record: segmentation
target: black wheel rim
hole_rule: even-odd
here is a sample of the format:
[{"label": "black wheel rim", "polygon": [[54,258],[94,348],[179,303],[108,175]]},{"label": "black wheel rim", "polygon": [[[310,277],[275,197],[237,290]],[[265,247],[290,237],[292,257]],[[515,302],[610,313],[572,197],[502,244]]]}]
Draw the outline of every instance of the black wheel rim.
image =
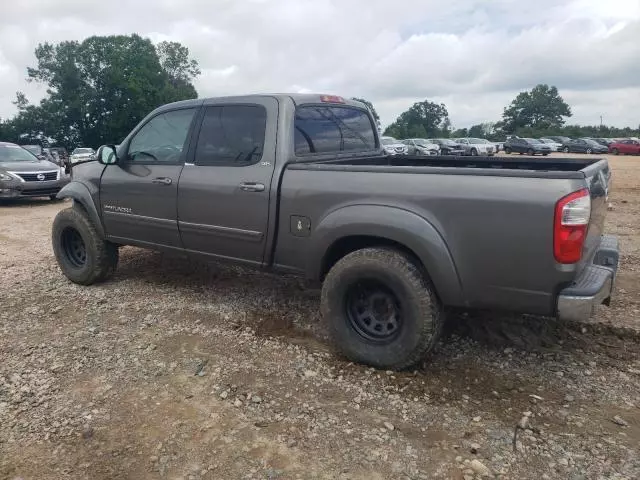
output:
[{"label": "black wheel rim", "polygon": [[84,242],[79,232],[74,228],[69,227],[64,229],[61,236],[62,250],[64,254],[72,265],[77,268],[81,268],[85,265],[87,260],[86,247]]},{"label": "black wheel rim", "polygon": [[381,282],[376,280],[362,280],[348,288],[346,296],[346,312],[350,325],[358,334],[371,343],[380,344],[391,343],[399,334],[402,327],[402,311],[400,301],[393,291]]}]

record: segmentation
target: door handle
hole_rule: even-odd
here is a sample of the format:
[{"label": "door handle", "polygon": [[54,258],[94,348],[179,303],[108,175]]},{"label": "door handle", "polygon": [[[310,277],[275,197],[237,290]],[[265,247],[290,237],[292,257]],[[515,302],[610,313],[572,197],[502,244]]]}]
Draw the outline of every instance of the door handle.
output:
[{"label": "door handle", "polygon": [[239,186],[242,191],[251,192],[261,192],[265,190],[265,185],[260,183],[250,182],[244,182],[239,185]]},{"label": "door handle", "polygon": [[158,184],[167,185],[167,186],[172,184],[172,179],[167,177],[157,177],[152,180],[152,183]]}]

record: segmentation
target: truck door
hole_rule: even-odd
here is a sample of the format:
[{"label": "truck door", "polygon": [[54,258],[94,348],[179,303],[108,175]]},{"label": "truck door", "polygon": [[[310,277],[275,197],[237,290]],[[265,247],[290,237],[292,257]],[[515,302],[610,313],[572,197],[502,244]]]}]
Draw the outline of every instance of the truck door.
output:
[{"label": "truck door", "polygon": [[176,214],[178,182],[183,165],[189,131],[197,108],[186,108],[160,113],[141,126],[131,139],[127,148],[127,153],[120,158],[118,164],[107,166],[101,178],[100,200],[107,236],[114,240],[124,239],[131,243],[152,246],[181,247]]},{"label": "truck door", "polygon": [[276,135],[278,111],[278,101],[271,97],[255,97],[250,104],[225,101],[205,106],[195,145],[181,175],[178,190],[178,224],[183,244],[189,252],[210,258],[229,259],[259,266],[263,261],[269,218],[270,187],[276,158]]}]

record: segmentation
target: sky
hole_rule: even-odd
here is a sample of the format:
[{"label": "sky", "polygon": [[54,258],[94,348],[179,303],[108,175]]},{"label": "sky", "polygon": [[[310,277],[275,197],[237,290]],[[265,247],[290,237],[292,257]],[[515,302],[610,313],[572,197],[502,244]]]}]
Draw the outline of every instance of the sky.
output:
[{"label": "sky", "polygon": [[599,124],[601,118],[607,125],[637,127],[640,123],[640,0],[287,0],[4,0],[0,17],[0,118],[13,116],[15,91],[23,91],[33,103],[46,96],[46,86],[26,81],[28,66],[35,66],[34,50],[39,43],[83,39],[89,36],[137,33],[154,41],[171,40],[183,43],[199,63],[203,73],[194,83],[201,97],[260,92],[313,92],[363,97],[373,102],[385,126],[416,101],[428,100],[446,104],[454,128],[500,119],[504,107],[520,92],[541,83],[555,85],[574,112],[568,123]]}]

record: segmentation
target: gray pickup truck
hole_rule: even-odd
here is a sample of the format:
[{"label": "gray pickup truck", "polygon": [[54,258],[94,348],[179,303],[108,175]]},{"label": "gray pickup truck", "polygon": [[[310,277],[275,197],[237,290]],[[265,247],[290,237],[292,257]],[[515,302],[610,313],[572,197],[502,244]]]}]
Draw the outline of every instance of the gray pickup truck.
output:
[{"label": "gray pickup truck", "polygon": [[72,166],[72,181],[58,196],[73,199],[73,205],[55,217],[52,234],[53,248],[62,272],[73,282],[87,285],[107,279],[117,267],[119,246],[129,245],[185,254],[203,260],[226,261],[304,277],[322,287],[321,310],[336,346],[347,358],[381,368],[400,369],[415,365],[434,345],[450,308],[504,310],[570,319],[587,318],[595,305],[609,302],[618,262],[617,238],[602,235],[610,173],[606,160],[420,156],[385,156],[374,121],[365,105],[336,96],[284,94],[190,100],[162,106],[147,116],[119,146],[101,146],[96,159]]}]

